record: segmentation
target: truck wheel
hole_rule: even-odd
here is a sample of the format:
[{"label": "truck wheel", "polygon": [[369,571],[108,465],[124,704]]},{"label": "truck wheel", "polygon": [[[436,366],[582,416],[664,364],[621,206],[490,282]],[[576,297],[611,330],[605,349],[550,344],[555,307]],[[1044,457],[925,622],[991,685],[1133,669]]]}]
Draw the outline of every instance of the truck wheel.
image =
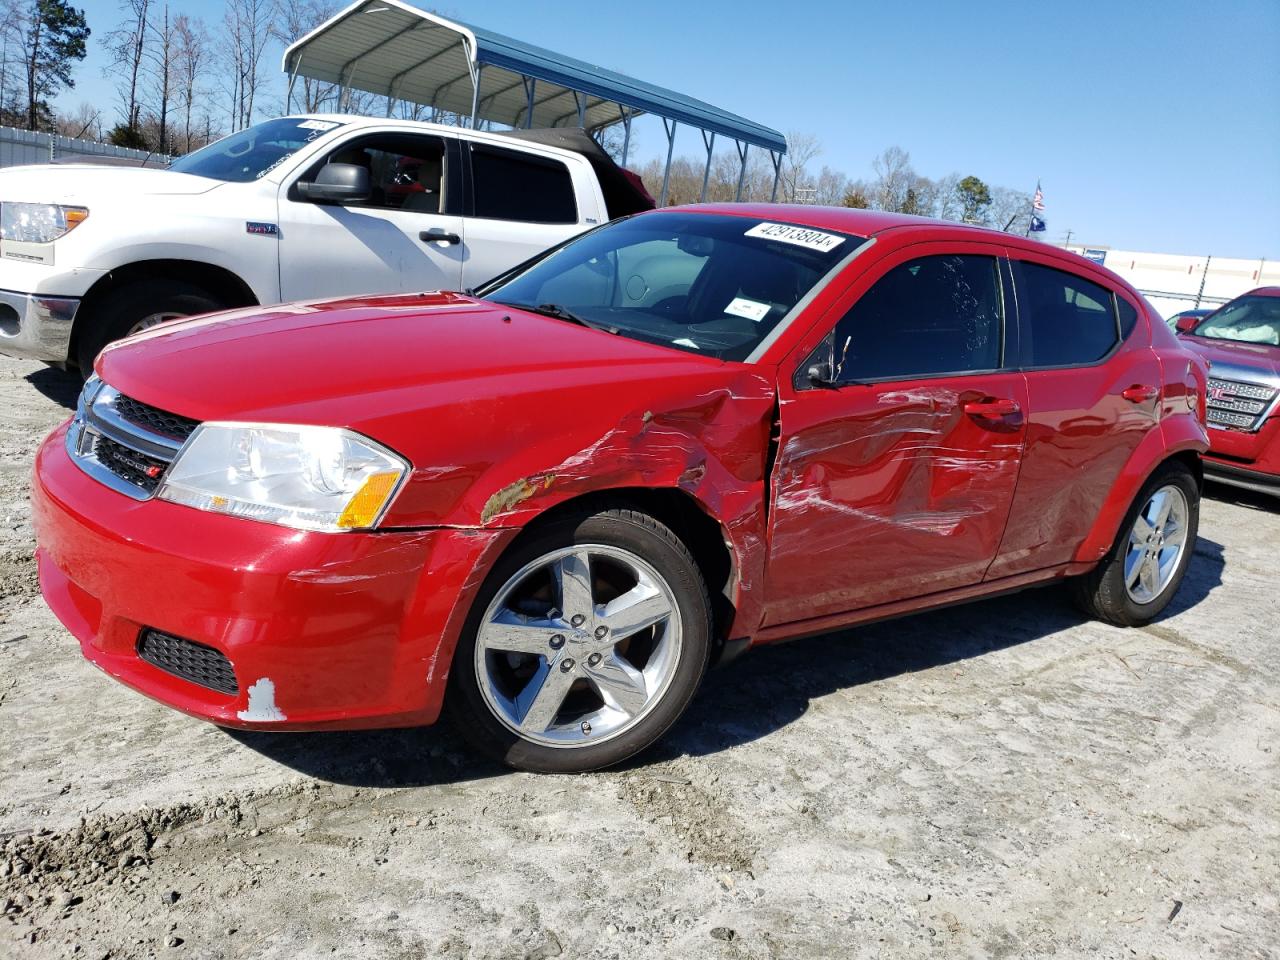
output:
[{"label": "truck wheel", "polygon": [[538,772],[581,772],[613,765],[646,748],[662,736],[686,709],[705,673],[710,647],[711,608],[703,578],[687,548],[669,528],[642,512],[620,508],[566,518],[521,539],[499,560],[476,598],[453,659],[447,705],[452,720],[473,744],[511,767]]},{"label": "truck wheel", "polygon": [[1142,488],[1125,519],[1113,547],[1092,572],[1076,579],[1073,584],[1076,603],[1089,615],[1119,626],[1137,626],[1150,622],[1166,607],[1176,592],[1192,556],[1197,536],[1200,499],[1199,488],[1191,472],[1180,463],[1168,463],[1158,469]]},{"label": "truck wheel", "polygon": [[95,358],[107,344],[167,320],[219,310],[227,306],[202,288],[179,280],[158,279],[132,282],[110,292],[98,304],[93,317],[81,319],[85,325],[80,332],[75,358],[83,376],[87,377],[92,371]]}]

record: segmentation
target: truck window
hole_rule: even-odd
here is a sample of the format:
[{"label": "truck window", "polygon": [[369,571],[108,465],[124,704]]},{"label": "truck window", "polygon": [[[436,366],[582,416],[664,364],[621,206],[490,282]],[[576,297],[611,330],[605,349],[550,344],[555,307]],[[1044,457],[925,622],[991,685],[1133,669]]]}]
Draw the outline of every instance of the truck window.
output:
[{"label": "truck window", "polygon": [[292,117],[266,121],[232,134],[174,161],[169,167],[173,171],[230,182],[249,182],[263,177],[309,143],[343,126],[344,122]]},{"label": "truck window", "polygon": [[572,180],[568,169],[562,162],[515,151],[473,143],[471,153],[474,184],[474,217],[537,223],[577,223],[578,215]]},{"label": "truck window", "polygon": [[423,213],[439,213],[445,209],[445,143],[440,137],[398,134],[389,134],[363,138],[343,144],[328,155],[325,162],[350,163],[366,167],[370,171],[371,195],[366,202],[347,205],[402,210]]}]

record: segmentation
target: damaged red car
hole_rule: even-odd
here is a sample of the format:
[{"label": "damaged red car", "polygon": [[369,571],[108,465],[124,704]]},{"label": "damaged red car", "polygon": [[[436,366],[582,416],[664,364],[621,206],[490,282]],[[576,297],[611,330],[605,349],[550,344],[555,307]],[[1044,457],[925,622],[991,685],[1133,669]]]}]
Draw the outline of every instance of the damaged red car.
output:
[{"label": "damaged red car", "polygon": [[1151,621],[1172,599],[1194,550],[1204,449],[1206,368],[1125,281],[1082,258],[1004,234],[897,215],[803,207],[728,205],[656,211],[602,226],[467,294],[427,293],[256,308],[176,322],[123,341],[102,353],[72,419],[53,433],[36,458],[34,496],[42,593],[91,661],[122,682],[180,711],[227,726],[281,731],[430,724],[446,708],[475,743],[513,766],[540,771],[588,770],[617,762],[656,741],[686,709],[709,663],[754,646],[1067,578],[1089,614],[1123,626]]}]

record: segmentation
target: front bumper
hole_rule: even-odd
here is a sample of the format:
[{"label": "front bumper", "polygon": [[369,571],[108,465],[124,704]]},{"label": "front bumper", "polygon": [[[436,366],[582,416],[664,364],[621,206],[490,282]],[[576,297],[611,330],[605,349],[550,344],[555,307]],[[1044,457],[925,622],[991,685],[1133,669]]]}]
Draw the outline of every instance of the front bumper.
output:
[{"label": "front bumper", "polygon": [[[37,454],[32,496],[40,585],[47,603],[79,641],[86,658],[126,685],[185,713],[226,726],[283,730],[407,726],[434,722],[441,709],[449,661],[465,614],[489,564],[515,532],[446,529],[339,534],[309,532],[207,513],[157,500],[138,502],[107,488],[74,466],[64,450],[65,425],[47,439]],[[139,658],[136,644],[147,627],[220,650],[232,664],[239,692],[229,695],[177,676]]]},{"label": "front bumper", "polygon": [[1204,471],[1206,477],[1229,485],[1257,492],[1280,496],[1280,473],[1265,472],[1207,456],[1203,458]]},{"label": "front bumper", "polygon": [[1280,415],[1273,415],[1256,431],[1248,431],[1213,428],[1209,429],[1210,449],[1203,458],[1206,476],[1234,486],[1266,493],[1280,494]]},{"label": "front bumper", "polygon": [[68,359],[73,323],[81,301],[77,298],[55,297],[4,290],[0,290],[0,354],[59,363]]}]

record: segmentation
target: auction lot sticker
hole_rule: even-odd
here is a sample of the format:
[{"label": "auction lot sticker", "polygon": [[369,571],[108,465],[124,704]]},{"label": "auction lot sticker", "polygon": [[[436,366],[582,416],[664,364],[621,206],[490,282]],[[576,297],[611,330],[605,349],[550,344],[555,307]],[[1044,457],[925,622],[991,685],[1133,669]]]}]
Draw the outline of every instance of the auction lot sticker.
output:
[{"label": "auction lot sticker", "polygon": [[827,253],[845,241],[844,237],[823,232],[800,226],[765,222],[757,225],[746,231],[745,236],[779,241]]}]

